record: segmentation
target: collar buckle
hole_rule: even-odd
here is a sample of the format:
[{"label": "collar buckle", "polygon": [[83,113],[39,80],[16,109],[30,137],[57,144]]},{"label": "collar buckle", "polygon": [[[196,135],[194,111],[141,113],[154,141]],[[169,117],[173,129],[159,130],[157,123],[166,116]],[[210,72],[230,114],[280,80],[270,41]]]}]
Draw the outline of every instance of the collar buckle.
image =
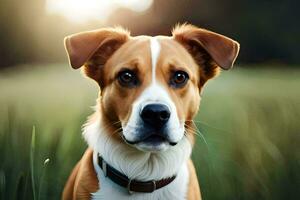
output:
[{"label": "collar buckle", "polygon": [[152,186],[153,184],[152,191],[153,193],[156,189],[156,181],[152,180]]},{"label": "collar buckle", "polygon": [[107,164],[103,159],[102,161],[102,169],[105,177],[107,177]]},{"label": "collar buckle", "polygon": [[131,185],[132,179],[129,179],[128,182],[127,187],[126,187],[129,194],[132,195],[133,193],[133,191],[131,191]]}]

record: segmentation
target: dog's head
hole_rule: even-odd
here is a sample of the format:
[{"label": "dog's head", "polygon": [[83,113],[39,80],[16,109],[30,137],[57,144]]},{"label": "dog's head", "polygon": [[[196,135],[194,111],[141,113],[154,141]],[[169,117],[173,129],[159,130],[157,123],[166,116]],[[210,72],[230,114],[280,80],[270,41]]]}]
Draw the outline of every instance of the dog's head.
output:
[{"label": "dog's head", "polygon": [[68,53],[71,66],[76,69],[84,65],[84,71],[87,76],[95,80],[99,85],[101,89],[99,101],[100,106],[101,120],[112,127],[110,133],[120,132],[119,139],[123,138],[126,143],[144,151],[161,151],[175,145],[186,135],[192,141],[192,136],[186,129],[191,126],[191,121],[198,111],[202,89],[207,80],[215,76],[221,67],[226,70],[231,68],[239,52],[239,44],[235,41],[222,35],[190,25],[182,25],[175,28],[171,37],[163,36],[152,37],[148,36],[140,36],[132,37],[127,31],[120,28],[108,28],[71,35],[65,39],[65,45]]}]

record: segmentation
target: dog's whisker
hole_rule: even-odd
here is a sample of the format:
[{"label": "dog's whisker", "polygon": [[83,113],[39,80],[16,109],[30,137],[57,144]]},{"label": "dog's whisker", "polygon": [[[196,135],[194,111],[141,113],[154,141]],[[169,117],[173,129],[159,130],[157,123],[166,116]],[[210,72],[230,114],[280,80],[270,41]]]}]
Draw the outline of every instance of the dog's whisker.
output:
[{"label": "dog's whisker", "polygon": [[197,127],[195,123],[194,124],[193,120],[190,121],[195,125],[193,127],[189,125],[185,124],[185,127],[194,134],[200,137],[203,141],[207,147],[208,149],[208,144],[204,136],[201,132]]},{"label": "dog's whisker", "polygon": [[223,129],[221,129],[217,127],[211,125],[206,122],[198,120],[188,120],[190,121],[194,121],[195,123],[202,124],[210,128],[212,128],[219,131],[227,133],[225,132],[229,132]]},{"label": "dog's whisker", "polygon": [[117,134],[121,135],[119,134],[121,134],[123,129],[121,128],[123,127],[116,129],[112,134],[112,135]]}]

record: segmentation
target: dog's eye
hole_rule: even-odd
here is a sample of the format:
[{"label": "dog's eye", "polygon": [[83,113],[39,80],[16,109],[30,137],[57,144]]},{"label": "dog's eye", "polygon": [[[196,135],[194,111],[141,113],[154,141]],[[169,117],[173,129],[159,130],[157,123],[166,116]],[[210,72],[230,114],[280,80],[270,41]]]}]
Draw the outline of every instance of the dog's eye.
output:
[{"label": "dog's eye", "polygon": [[129,70],[127,70],[119,72],[118,76],[118,80],[121,85],[124,86],[129,87],[133,87],[137,85],[138,83],[137,77],[136,76],[134,72]]},{"label": "dog's eye", "polygon": [[179,88],[184,86],[187,82],[189,78],[188,74],[186,72],[182,71],[176,71],[173,75],[171,79],[171,86],[176,87],[174,88]]}]

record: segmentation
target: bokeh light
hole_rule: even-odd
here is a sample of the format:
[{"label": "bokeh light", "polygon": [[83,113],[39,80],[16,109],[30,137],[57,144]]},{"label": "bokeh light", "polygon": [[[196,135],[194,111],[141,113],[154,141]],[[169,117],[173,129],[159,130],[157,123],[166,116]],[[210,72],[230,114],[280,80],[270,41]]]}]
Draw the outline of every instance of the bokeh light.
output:
[{"label": "bokeh light", "polygon": [[58,14],[63,16],[69,20],[76,23],[83,23],[87,21],[93,20],[97,20],[101,22],[106,22],[110,15],[114,13],[118,8],[126,8],[136,12],[143,12],[150,8],[154,0],[46,0],[46,9],[49,14]]}]

